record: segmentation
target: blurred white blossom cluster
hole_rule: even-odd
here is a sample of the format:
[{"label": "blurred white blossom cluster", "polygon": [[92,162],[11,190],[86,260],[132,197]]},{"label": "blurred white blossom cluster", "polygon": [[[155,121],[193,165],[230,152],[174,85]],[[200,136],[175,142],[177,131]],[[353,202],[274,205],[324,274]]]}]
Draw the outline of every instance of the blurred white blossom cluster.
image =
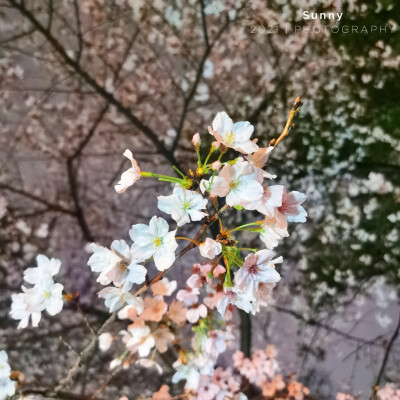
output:
[{"label": "blurred white blossom cluster", "polygon": [[4,400],[11,396],[15,393],[15,382],[10,379],[11,371],[10,365],[8,363],[8,357],[7,353],[2,349],[0,352],[0,400]]},{"label": "blurred white blossom cluster", "polygon": [[20,320],[18,328],[26,328],[31,320],[32,327],[37,327],[40,321],[42,312],[46,310],[51,315],[55,315],[62,311],[63,305],[63,285],[54,281],[53,277],[58,274],[61,265],[61,261],[55,258],[50,259],[43,255],[38,255],[36,259],[37,263],[37,267],[29,268],[24,271],[24,279],[31,287],[22,286],[22,292],[17,294],[12,294],[12,302],[10,314],[13,319]]}]

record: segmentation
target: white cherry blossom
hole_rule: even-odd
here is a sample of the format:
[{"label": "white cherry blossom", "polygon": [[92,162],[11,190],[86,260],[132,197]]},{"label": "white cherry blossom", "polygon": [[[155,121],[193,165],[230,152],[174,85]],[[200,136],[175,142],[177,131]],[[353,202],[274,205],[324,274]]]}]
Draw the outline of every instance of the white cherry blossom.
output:
[{"label": "white cherry blossom", "polygon": [[250,138],[254,130],[254,126],[247,121],[238,122],[234,124],[231,118],[227,114],[226,112],[219,112],[213,121],[212,128],[209,126],[209,133],[213,135],[217,141],[228,147],[245,154],[253,153],[258,150],[258,146],[250,140]]},{"label": "white cherry blossom", "polygon": [[8,357],[7,353],[2,349],[0,352],[0,400],[4,400],[11,396],[15,394],[15,382],[10,379],[11,368],[8,362]]},{"label": "white cherry blossom", "polygon": [[123,288],[107,287],[98,292],[98,296],[105,299],[105,306],[109,308],[110,312],[113,312],[121,308],[126,304],[134,306],[138,310],[143,310],[143,300],[140,298],[135,296],[129,291]]},{"label": "white cherry blossom", "polygon": [[187,321],[193,324],[197,322],[200,318],[205,318],[207,315],[207,307],[203,304],[197,304],[192,306],[187,310],[186,317]]},{"label": "white cherry blossom", "polygon": [[43,280],[32,288],[21,287],[24,292],[12,295],[12,301],[10,314],[13,319],[20,320],[18,327],[20,329],[26,328],[31,320],[33,327],[37,327],[41,318],[41,312],[45,310],[51,315],[55,315],[61,311],[63,307],[63,299],[62,297],[63,285],[54,282],[50,277],[45,280]]},{"label": "white cherry blossom", "polygon": [[126,344],[127,348],[132,352],[138,352],[140,357],[145,357],[149,355],[151,350],[155,345],[155,340],[151,333],[150,328],[146,325],[142,326],[136,327],[129,327],[128,332],[124,332],[125,334],[123,340]]},{"label": "white cherry blossom", "polygon": [[190,190],[184,189],[177,184],[173,190],[173,194],[169,196],[158,196],[158,208],[164,212],[171,215],[172,219],[174,219],[179,227],[192,221],[199,221],[205,217],[206,213],[200,210],[205,210],[207,203],[207,199],[204,199],[201,194],[195,192]]},{"label": "white cherry blossom", "polygon": [[94,272],[100,272],[97,281],[103,285],[106,285],[113,282],[115,286],[125,285],[126,289],[130,289],[134,283],[141,284],[145,281],[145,277],[147,273],[147,269],[143,265],[139,264],[140,260],[135,259],[127,243],[123,240],[114,240],[111,246],[111,250],[93,243],[91,246],[93,250],[93,254],[89,259],[88,264]]},{"label": "white cherry blossom", "polygon": [[24,277],[25,281],[31,284],[36,284],[42,280],[47,278],[51,278],[58,274],[61,264],[61,260],[53,258],[50,259],[44,255],[39,254],[36,258],[37,263],[37,267],[29,268],[24,271]]},{"label": "white cherry blossom", "polygon": [[210,238],[206,238],[206,240],[199,245],[199,249],[200,253],[202,256],[210,259],[213,259],[222,252],[222,247],[220,243]]},{"label": "white cherry blossom", "polygon": [[283,195],[285,187],[281,185],[273,185],[269,186],[263,186],[263,196],[257,201],[246,205],[246,209],[250,210],[255,209],[259,212],[265,215],[269,216],[274,214],[276,208],[281,207],[282,203]]},{"label": "white cherry blossom", "polygon": [[175,251],[178,246],[175,239],[176,230],[169,232],[168,224],[163,218],[154,216],[150,221],[149,225],[141,224],[133,225],[129,232],[130,236],[134,243],[131,249],[136,256],[141,259],[147,259],[153,256],[154,261],[157,269],[161,271],[168,269],[172,265],[175,260]]},{"label": "white cherry blossom", "polygon": [[226,312],[226,310],[229,304],[232,304],[248,313],[250,312],[253,314],[255,313],[254,298],[243,291],[239,288],[235,286],[231,287],[226,287],[224,290],[224,295],[219,300],[217,304],[217,310],[224,319]]},{"label": "white cherry blossom", "polygon": [[[210,195],[213,196],[226,197],[226,203],[231,206],[241,206],[245,207],[261,199],[264,193],[262,185],[263,178],[259,171],[255,169],[246,161],[240,161],[232,165],[225,165],[214,179],[211,186]],[[202,182],[202,190],[204,186]]]}]

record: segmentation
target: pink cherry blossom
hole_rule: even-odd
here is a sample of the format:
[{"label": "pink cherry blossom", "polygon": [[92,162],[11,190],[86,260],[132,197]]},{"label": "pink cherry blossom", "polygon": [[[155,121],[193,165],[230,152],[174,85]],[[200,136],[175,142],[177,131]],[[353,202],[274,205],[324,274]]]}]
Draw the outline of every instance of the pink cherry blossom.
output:
[{"label": "pink cherry blossom", "polygon": [[137,181],[141,178],[141,171],[135,159],[134,159],[131,151],[127,149],[123,154],[126,157],[131,161],[132,167],[122,173],[121,178],[117,185],[115,185],[115,189],[117,193],[121,193],[125,192],[128,187],[133,185]]},{"label": "pink cherry blossom", "polygon": [[[271,153],[274,148],[273,146],[270,146],[266,148],[260,148],[254,153],[250,155],[245,156],[246,160],[252,165],[257,168],[262,169],[265,165],[266,164]],[[275,179],[277,175],[273,175],[263,170],[262,173],[265,178],[271,179]]]},{"label": "pink cherry blossom", "polygon": [[277,221],[277,226],[282,229],[287,229],[287,222],[306,222],[307,213],[305,209],[300,205],[305,201],[306,197],[305,194],[295,191],[287,193],[285,188],[283,194],[282,201],[282,205],[275,210],[274,217]]},{"label": "pink cherry blossom", "polygon": [[221,167],[222,165],[220,161],[216,161],[212,163],[211,166],[212,170],[214,171],[218,171]]},{"label": "pink cherry blossom", "polygon": [[155,346],[157,350],[161,353],[162,353],[166,352],[168,348],[168,344],[172,342],[174,340],[175,336],[167,327],[160,327],[152,333],[152,335],[155,341]]},{"label": "pink cherry blossom", "polygon": [[281,279],[279,273],[275,270],[274,265],[276,263],[281,263],[283,260],[281,256],[274,260],[275,253],[270,250],[261,250],[254,254],[249,254],[246,258],[241,268],[235,274],[235,282],[238,287],[249,295],[255,298],[259,282],[277,282]]},{"label": "pink cherry blossom", "polygon": [[158,391],[154,393],[153,394],[152,399],[155,400],[171,400],[172,398],[170,394],[169,393],[169,389],[168,385],[162,385]]},{"label": "pink cherry blossom", "polygon": [[167,315],[173,322],[179,326],[184,324],[186,320],[186,316],[187,310],[185,307],[183,302],[174,300],[170,305],[169,308]]},{"label": "pink cherry blossom", "polygon": [[167,310],[167,304],[163,300],[161,296],[157,296],[153,298],[151,297],[146,297],[144,300],[144,309],[141,316],[144,320],[158,322],[160,321]]},{"label": "pink cherry blossom", "polygon": [[184,302],[186,306],[190,306],[198,301],[198,296],[200,292],[198,288],[193,288],[187,287],[186,289],[182,289],[178,291],[177,296],[176,295],[177,300],[182,301]]}]

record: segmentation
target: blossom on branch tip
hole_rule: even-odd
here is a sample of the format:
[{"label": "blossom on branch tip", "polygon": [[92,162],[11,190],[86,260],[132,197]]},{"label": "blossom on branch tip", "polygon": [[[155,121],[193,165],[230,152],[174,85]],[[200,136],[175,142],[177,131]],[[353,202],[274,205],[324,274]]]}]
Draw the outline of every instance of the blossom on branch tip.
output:
[{"label": "blossom on branch tip", "polygon": [[149,225],[141,224],[133,225],[129,233],[130,237],[134,242],[130,250],[140,259],[147,259],[153,256],[154,262],[157,269],[161,271],[168,269],[172,265],[175,260],[175,251],[178,246],[175,239],[176,231],[168,231],[169,227],[165,219],[155,216],[151,218]]},{"label": "blossom on branch tip", "polygon": [[121,193],[125,192],[128,187],[133,185],[137,181],[141,178],[141,171],[135,159],[134,159],[131,151],[127,149],[123,154],[126,157],[131,161],[132,167],[122,173],[120,181],[115,185],[115,189],[117,193]]},{"label": "blossom on branch tip", "polygon": [[222,247],[220,243],[210,238],[205,238],[207,239],[198,246],[199,248],[200,254],[204,257],[211,259],[213,259],[222,252]]},{"label": "blossom on branch tip", "polygon": [[250,140],[250,138],[254,130],[254,126],[247,121],[238,122],[234,124],[231,118],[227,114],[226,112],[219,112],[214,119],[211,127],[208,128],[210,134],[214,136],[217,141],[228,147],[245,154],[253,153],[258,150],[258,146]]},{"label": "blossom on branch tip", "polygon": [[264,222],[262,226],[263,231],[260,235],[260,239],[264,244],[267,249],[272,249],[279,245],[279,240],[285,237],[290,236],[286,228],[280,228],[276,226],[276,222],[274,218],[266,217]]},{"label": "blossom on branch tip", "polygon": [[201,143],[200,133],[199,135],[199,133],[195,133],[192,138],[192,143],[196,150],[198,149]]},{"label": "blossom on branch tip", "polygon": [[158,196],[158,208],[162,211],[170,215],[177,223],[179,227],[192,221],[199,221],[206,216],[206,213],[200,210],[205,210],[207,203],[207,199],[204,199],[202,195],[193,191],[188,190],[176,185],[173,191],[173,194],[169,196]]},{"label": "blossom on branch tip", "polygon": [[152,335],[155,340],[155,346],[158,352],[161,353],[165,353],[168,349],[168,345],[175,339],[175,335],[171,332],[169,328],[162,326],[153,332]]},{"label": "blossom on branch tip", "polygon": [[175,324],[179,326],[184,324],[186,320],[186,316],[187,310],[185,307],[184,303],[180,301],[173,300],[169,307],[167,314],[168,318],[170,318]]}]

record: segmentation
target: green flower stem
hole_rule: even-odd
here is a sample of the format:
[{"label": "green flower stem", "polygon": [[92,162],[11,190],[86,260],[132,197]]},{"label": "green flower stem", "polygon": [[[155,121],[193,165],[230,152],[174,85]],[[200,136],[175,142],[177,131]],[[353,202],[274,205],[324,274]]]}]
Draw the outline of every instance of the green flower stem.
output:
[{"label": "green flower stem", "polygon": [[238,250],[245,251],[257,252],[258,250],[259,249],[251,248],[238,248]]},{"label": "green flower stem", "polygon": [[227,257],[223,256],[225,265],[226,267],[226,273],[224,282],[223,287],[232,287],[233,285],[231,278],[230,269],[230,265],[228,260]]},{"label": "green flower stem", "polygon": [[186,179],[186,176],[182,173],[184,172],[182,172],[175,166],[173,166],[173,168],[181,177],[182,175],[182,178]]},{"label": "green flower stem", "polygon": [[161,182],[162,181],[177,183],[181,184],[184,180],[184,179],[176,177],[166,176],[168,175],[163,175],[151,172],[143,172],[143,171],[140,173],[142,177],[158,178]]},{"label": "green flower stem", "polygon": [[251,223],[250,223],[239,226],[235,228],[233,228],[227,231],[226,233],[228,233],[240,230],[247,230],[242,228],[248,228],[246,227],[257,225],[261,225],[262,223],[262,221],[256,221]]},{"label": "green flower stem", "polygon": [[204,162],[204,166],[207,166],[208,161],[210,157],[214,150],[213,151],[213,146],[211,145],[209,152]]}]

